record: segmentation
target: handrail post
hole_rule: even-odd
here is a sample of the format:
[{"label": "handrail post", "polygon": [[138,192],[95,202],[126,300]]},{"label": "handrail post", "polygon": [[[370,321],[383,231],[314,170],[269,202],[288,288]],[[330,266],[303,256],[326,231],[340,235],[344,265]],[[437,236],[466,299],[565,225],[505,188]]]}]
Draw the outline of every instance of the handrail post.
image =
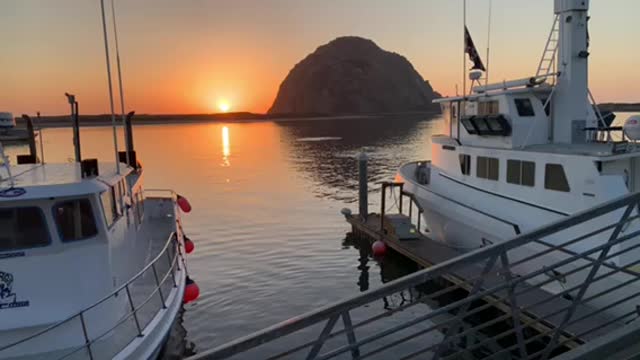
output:
[{"label": "handrail post", "polygon": [[89,338],[86,323],[84,318],[84,314],[83,312],[79,313],[83,332],[85,340],[85,344],[87,348],[89,355],[89,359],[93,360],[93,356],[91,346],[91,342]]},{"label": "handrail post", "polygon": [[137,315],[137,311],[133,303],[133,302],[129,288],[128,283],[125,287],[126,292],[131,309],[138,332],[138,337],[142,337],[143,335],[142,330],[140,326],[139,320]]},{"label": "handrail post", "polygon": [[174,264],[171,258],[169,251],[166,252],[170,272],[171,272],[173,284],[174,284],[174,288],[177,287],[177,283],[175,277],[175,271]]},{"label": "handrail post", "polygon": [[386,199],[386,192],[387,182],[383,183],[382,182],[381,202],[380,223],[380,230],[381,234],[383,232],[384,224],[385,209],[386,203],[385,205]]},{"label": "handrail post", "polygon": [[400,190],[399,201],[399,213],[402,214],[403,214],[403,183],[400,183],[399,186]]},{"label": "handrail post", "polygon": [[162,308],[165,309],[167,308],[163,293],[162,292],[162,291],[157,273],[155,266],[155,263],[152,264],[152,269],[156,284],[162,303]]}]

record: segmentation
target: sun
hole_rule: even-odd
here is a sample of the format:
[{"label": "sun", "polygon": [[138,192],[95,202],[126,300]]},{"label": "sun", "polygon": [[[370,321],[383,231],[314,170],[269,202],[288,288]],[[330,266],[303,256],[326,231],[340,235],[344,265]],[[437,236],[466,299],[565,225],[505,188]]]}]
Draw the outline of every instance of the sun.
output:
[{"label": "sun", "polygon": [[224,100],[220,100],[218,103],[218,108],[221,112],[226,113],[231,109],[231,105],[228,101]]}]

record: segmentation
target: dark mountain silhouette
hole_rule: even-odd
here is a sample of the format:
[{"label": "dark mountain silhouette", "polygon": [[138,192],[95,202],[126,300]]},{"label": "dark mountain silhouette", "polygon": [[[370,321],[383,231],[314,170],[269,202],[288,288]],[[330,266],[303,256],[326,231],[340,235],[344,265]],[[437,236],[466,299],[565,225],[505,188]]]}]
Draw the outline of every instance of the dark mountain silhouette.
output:
[{"label": "dark mountain silhouette", "polygon": [[301,113],[306,114],[364,114],[439,110],[438,106],[433,104],[432,100],[439,96],[414,68],[406,58],[398,54],[383,50],[370,40],[357,37],[340,37],[320,47],[295,66],[282,83],[277,96],[269,112],[271,114]]}]

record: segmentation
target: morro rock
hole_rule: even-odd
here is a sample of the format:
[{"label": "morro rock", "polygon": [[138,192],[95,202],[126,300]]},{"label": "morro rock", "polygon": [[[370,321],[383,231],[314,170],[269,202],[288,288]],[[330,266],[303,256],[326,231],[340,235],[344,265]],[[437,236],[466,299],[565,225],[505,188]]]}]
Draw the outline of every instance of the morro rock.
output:
[{"label": "morro rock", "polygon": [[275,114],[363,114],[439,110],[438,106],[433,104],[432,100],[439,96],[414,68],[406,58],[398,54],[383,50],[371,40],[357,37],[340,37],[318,48],[293,68],[280,86],[278,94],[268,113]]}]

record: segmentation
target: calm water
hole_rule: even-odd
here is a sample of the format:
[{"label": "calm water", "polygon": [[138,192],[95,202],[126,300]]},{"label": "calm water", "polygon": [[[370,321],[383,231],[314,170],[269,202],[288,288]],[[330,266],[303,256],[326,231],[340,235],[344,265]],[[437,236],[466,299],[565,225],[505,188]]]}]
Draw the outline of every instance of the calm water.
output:
[{"label": "calm water", "polygon": [[[172,188],[189,198],[194,210],[183,218],[185,232],[195,241],[196,249],[189,257],[189,270],[200,286],[201,296],[198,301],[187,306],[184,321],[188,340],[195,343],[196,351],[210,348],[300,314],[353,295],[410,271],[411,267],[387,263],[385,273],[381,273],[379,265],[343,241],[349,229],[339,211],[346,206],[356,211],[357,171],[354,157],[362,150],[370,156],[371,187],[381,181],[393,179],[396,169],[406,161],[430,158],[430,134],[440,131],[441,119],[423,119],[343,120],[144,126],[135,127],[135,146],[144,167],[146,188]],[[81,133],[83,158],[95,157],[109,162],[113,157],[111,128],[84,128]],[[70,129],[47,129],[44,134],[46,162],[70,161],[73,155]],[[371,203],[378,204],[378,195],[371,195]],[[13,147],[11,153],[24,151]]]}]

